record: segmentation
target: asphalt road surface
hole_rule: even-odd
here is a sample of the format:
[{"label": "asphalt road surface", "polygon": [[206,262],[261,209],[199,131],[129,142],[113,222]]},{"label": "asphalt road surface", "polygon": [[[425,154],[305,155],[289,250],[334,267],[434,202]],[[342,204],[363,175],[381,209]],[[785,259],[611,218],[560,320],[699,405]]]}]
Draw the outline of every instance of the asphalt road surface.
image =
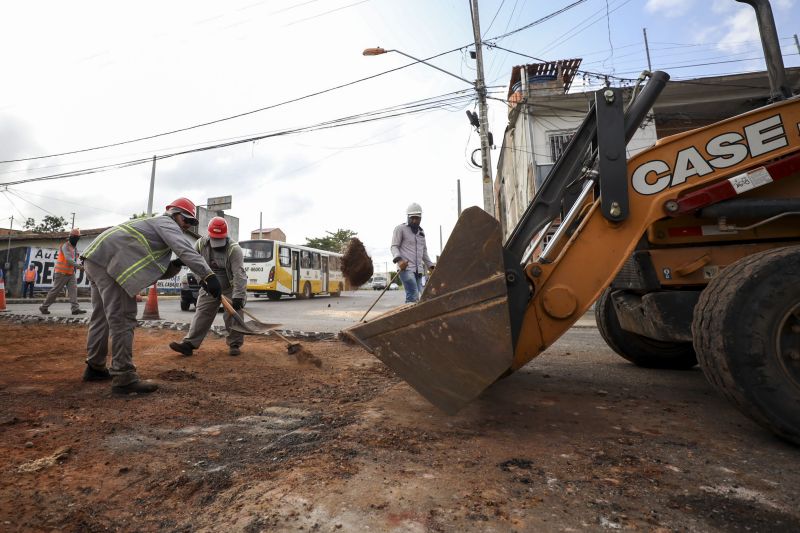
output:
[{"label": "asphalt road surface", "polygon": [[[284,298],[278,301],[271,301],[266,298],[255,298],[252,294],[248,294],[247,310],[264,322],[281,324],[280,329],[306,331],[336,332],[359,321],[366,311],[380,295],[380,291],[366,290],[344,292],[339,298],[327,296],[317,296],[308,300],[298,300],[294,298]],[[194,312],[194,306],[188,311],[180,311],[180,300],[174,296],[160,296],[158,308],[160,319],[176,322],[190,322]],[[404,304],[404,292],[399,289],[385,292],[368,316],[369,319]],[[34,303],[15,303],[7,305],[7,312],[12,313],[38,315],[41,299]],[[49,308],[52,316],[71,316],[70,304],[58,301]],[[84,310],[91,311],[91,305],[87,300],[79,303]],[[223,325],[222,313],[219,313],[214,324]],[[141,317],[144,310],[145,302],[141,302],[137,316]]]},{"label": "asphalt road surface", "polygon": [[[327,296],[317,296],[309,300],[298,300],[294,298],[284,298],[278,301],[271,301],[264,297],[256,298],[249,293],[246,309],[265,323],[281,324],[277,329],[298,331],[335,333],[358,322],[364,314],[380,295],[380,291],[365,290],[343,292],[339,298]],[[193,316],[194,306],[188,311],[180,311],[180,302],[177,296],[160,296],[158,308],[160,318],[167,321],[190,323]],[[387,290],[367,316],[367,321],[404,304],[405,293],[401,290]],[[32,303],[8,303],[6,312],[18,314],[40,315],[39,306],[43,300],[39,299]],[[64,301],[58,301],[49,308],[52,316],[71,316],[70,305]],[[595,327],[593,313],[589,312],[575,324],[580,327]],[[91,311],[91,305],[86,298],[81,300],[81,308]],[[214,321],[214,325],[223,325],[221,312]],[[146,303],[141,301],[137,316],[141,317]]]}]

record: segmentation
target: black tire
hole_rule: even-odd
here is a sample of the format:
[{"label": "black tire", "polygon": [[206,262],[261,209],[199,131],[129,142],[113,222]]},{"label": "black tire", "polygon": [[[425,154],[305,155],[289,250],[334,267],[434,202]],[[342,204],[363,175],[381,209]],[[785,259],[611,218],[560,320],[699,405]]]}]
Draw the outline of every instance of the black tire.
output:
[{"label": "black tire", "polygon": [[280,292],[276,291],[269,291],[266,293],[269,300],[274,301],[280,300],[282,295]]},{"label": "black tire", "polygon": [[312,295],[311,286],[309,282],[306,282],[303,284],[303,288],[301,292],[296,295],[297,299],[303,299],[301,300],[310,299]]},{"label": "black tire", "polygon": [[622,328],[616,315],[615,309],[611,300],[612,289],[608,288],[602,294],[595,305],[595,317],[599,332],[610,348],[622,357],[640,367],[657,369],[688,370],[697,365],[697,359],[691,342],[672,342],[656,340],[627,331]]},{"label": "black tire", "polygon": [[191,303],[181,300],[180,305],[181,310],[184,311],[189,311]]},{"label": "black tire", "polygon": [[340,282],[340,284],[338,284],[338,290],[334,292],[330,292],[330,296],[333,297],[340,297],[341,293],[343,290],[343,286]]},{"label": "black tire", "polygon": [[696,307],[692,327],[694,342],[701,368],[712,385],[752,419],[781,437],[800,445],[800,247],[794,246],[762,252],[746,257],[729,266],[713,279],[702,293]]}]

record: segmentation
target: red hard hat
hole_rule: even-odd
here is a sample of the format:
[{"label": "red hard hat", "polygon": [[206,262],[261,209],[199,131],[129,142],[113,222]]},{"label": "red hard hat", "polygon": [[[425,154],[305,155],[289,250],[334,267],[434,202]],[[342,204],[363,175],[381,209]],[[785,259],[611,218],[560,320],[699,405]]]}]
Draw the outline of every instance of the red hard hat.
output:
[{"label": "red hard hat", "polygon": [[228,234],[228,227],[227,223],[224,218],[218,216],[213,218],[209,221],[208,228],[208,234],[210,238],[215,239],[225,239]]},{"label": "red hard hat", "polygon": [[166,206],[166,209],[168,213],[180,212],[186,218],[195,224],[197,223],[196,212],[196,206],[191,200],[182,197],[175,200]]}]

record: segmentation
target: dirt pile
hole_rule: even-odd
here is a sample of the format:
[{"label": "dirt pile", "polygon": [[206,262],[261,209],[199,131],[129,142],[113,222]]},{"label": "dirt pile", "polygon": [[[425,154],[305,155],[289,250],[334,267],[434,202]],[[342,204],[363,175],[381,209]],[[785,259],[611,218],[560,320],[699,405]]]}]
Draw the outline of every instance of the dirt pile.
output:
[{"label": "dirt pile", "polygon": [[342,260],[342,271],[344,276],[349,282],[353,288],[360,286],[367,282],[373,274],[373,265],[371,257],[368,255],[362,242],[357,238],[352,238],[346,248]]}]

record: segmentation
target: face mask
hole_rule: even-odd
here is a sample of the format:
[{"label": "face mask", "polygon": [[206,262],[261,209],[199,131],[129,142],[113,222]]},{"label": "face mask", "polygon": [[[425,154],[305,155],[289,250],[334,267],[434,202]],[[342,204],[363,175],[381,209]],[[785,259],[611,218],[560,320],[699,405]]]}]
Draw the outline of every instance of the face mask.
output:
[{"label": "face mask", "polygon": [[79,240],[79,237],[73,236],[69,237],[69,242],[72,246],[76,246]]},{"label": "face mask", "polygon": [[408,225],[415,234],[418,231],[419,227],[419,221],[413,221],[410,217],[407,222]]}]

